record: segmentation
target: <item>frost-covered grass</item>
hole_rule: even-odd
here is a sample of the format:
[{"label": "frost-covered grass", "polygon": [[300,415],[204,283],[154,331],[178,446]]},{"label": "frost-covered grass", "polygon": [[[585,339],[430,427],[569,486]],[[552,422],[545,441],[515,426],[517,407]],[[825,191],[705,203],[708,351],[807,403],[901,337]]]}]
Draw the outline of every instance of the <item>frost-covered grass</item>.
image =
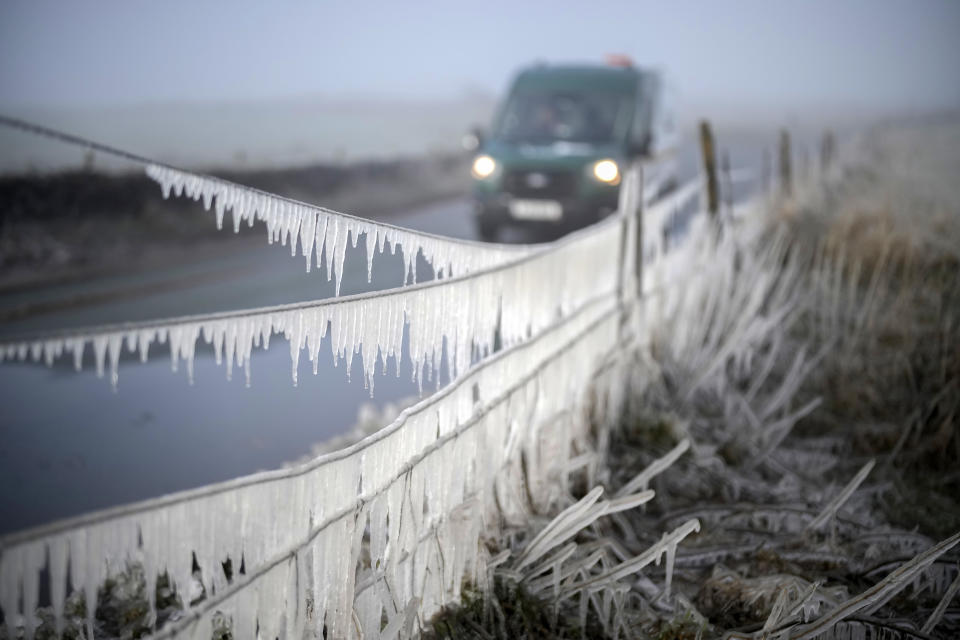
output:
[{"label": "frost-covered grass", "polygon": [[[574,483],[570,503],[599,484],[607,495],[649,488],[657,493],[646,505],[596,520],[545,553],[573,569],[599,548],[606,563],[641,554],[665,532],[695,517],[702,527],[680,543],[672,568],[650,565],[624,576],[589,602],[564,597],[566,583],[584,579],[560,569],[559,589],[540,592],[542,606],[558,620],[574,620],[585,610],[599,619],[604,637],[761,638],[956,637],[960,632],[960,569],[960,471],[960,259],[960,125],[949,122],[873,133],[861,158],[825,190],[814,184],[795,202],[769,202],[769,227],[753,239],[730,226],[702,261],[710,267],[682,300],[659,304],[660,322],[651,344],[627,353],[615,369],[629,380],[630,392],[619,424],[607,434],[598,423],[596,451],[582,454],[595,482]],[[505,637],[474,614],[484,607],[473,601],[438,618],[437,637]],[[492,544],[522,557],[555,512]],[[504,560],[498,575],[522,585],[537,581]],[[568,637],[577,624],[527,637]],[[661,472],[646,479],[642,470],[660,466]],[[679,444],[690,442],[689,450],[676,455]]]},{"label": "frost-covered grass", "polygon": [[[960,630],[958,561],[960,477],[956,468],[960,299],[956,247],[960,199],[923,186],[956,177],[949,145],[937,146],[932,160],[896,136],[872,139],[882,154],[854,167],[825,191],[813,189],[795,203],[771,203],[761,232],[730,223],[719,236],[698,236],[687,257],[706,266],[648,300],[643,322],[658,319],[649,339],[629,341],[594,379],[597,386],[592,440],[574,442],[574,457],[554,487],[535,480],[521,485],[528,495],[498,495],[487,524],[501,534],[485,541],[485,574],[467,588],[465,601],[435,617],[427,638],[571,637],[740,638],[955,637]],[[101,588],[96,637],[137,637],[146,624],[135,566],[130,576]],[[525,454],[510,474],[536,478],[537,456]],[[176,616],[181,604],[171,592],[157,615]],[[602,390],[616,381],[630,390],[621,403]],[[68,622],[84,620],[83,608],[68,602]],[[623,335],[643,326],[635,315]],[[226,629],[214,624],[214,636],[222,640]],[[550,413],[559,424],[570,415]]]},{"label": "frost-covered grass", "polygon": [[494,638],[498,640],[509,640],[515,638],[561,638],[600,637],[604,631],[594,615],[589,617],[585,627],[581,627],[578,618],[571,616],[560,616],[549,600],[530,594],[524,585],[503,577],[497,577],[492,587],[484,594],[474,590],[468,592],[462,604],[456,609],[446,609],[434,619],[432,628],[421,636],[426,640],[456,640],[462,638]]}]

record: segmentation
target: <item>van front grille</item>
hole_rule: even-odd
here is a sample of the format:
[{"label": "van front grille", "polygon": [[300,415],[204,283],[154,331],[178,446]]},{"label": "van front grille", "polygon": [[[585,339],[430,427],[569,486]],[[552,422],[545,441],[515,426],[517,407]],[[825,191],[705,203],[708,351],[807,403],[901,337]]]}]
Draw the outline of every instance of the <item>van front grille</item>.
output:
[{"label": "van front grille", "polygon": [[503,191],[515,197],[538,199],[556,199],[576,197],[578,187],[578,173],[571,171],[510,170],[505,172],[503,179]]}]

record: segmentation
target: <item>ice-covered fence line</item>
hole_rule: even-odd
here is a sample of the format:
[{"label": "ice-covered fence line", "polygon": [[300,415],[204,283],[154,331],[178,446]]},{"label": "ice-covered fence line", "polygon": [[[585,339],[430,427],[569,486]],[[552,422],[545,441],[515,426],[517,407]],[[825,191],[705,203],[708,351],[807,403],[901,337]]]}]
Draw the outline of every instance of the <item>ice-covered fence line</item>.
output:
[{"label": "ice-covered fence line", "polygon": [[403,285],[410,279],[416,283],[416,259],[419,252],[432,267],[438,278],[464,274],[520,257],[536,249],[536,245],[510,245],[486,243],[457,239],[373,221],[302,202],[212,176],[187,171],[132,153],[64,132],[0,114],[0,125],[114,156],[143,166],[148,176],[159,183],[165,198],[172,194],[202,200],[206,209],[215,208],[217,227],[221,228],[225,211],[231,210],[234,230],[238,232],[242,221],[252,226],[256,220],[266,223],[268,242],[290,243],[291,255],[296,255],[298,242],[309,273],[315,255],[317,268],[324,259],[328,280],[335,279],[335,295],[339,295],[343,264],[348,243],[356,247],[361,235],[365,235],[368,281],[372,275],[373,256],[376,248],[382,253],[387,243],[394,254],[399,248],[404,264]]},{"label": "ice-covered fence line", "polygon": [[31,359],[51,365],[60,355],[71,354],[76,368],[81,369],[86,349],[91,346],[98,376],[108,367],[112,384],[117,384],[120,358],[125,347],[146,362],[152,344],[168,343],[174,371],[182,360],[191,379],[197,343],[201,337],[213,347],[217,364],[224,363],[229,378],[234,366],[244,369],[249,385],[251,352],[256,345],[267,347],[273,334],[281,334],[289,341],[294,384],[304,348],[317,374],[322,342],[329,332],[329,342],[335,364],[343,358],[349,376],[354,354],[360,354],[365,383],[372,388],[378,357],[384,370],[392,356],[399,373],[404,327],[408,327],[408,356],[412,362],[414,379],[421,384],[425,366],[429,378],[438,380],[443,354],[451,377],[463,374],[475,356],[491,352],[498,332],[502,345],[510,346],[538,333],[556,319],[580,307],[586,300],[614,290],[618,266],[615,248],[620,232],[613,218],[602,223],[576,233],[510,263],[504,263],[447,280],[436,280],[409,287],[283,306],[86,329],[0,343],[0,360]]},{"label": "ice-covered fence line", "polygon": [[[459,351],[467,362],[490,345],[497,329],[507,344],[518,343],[490,362],[513,362],[517,368],[476,369],[457,379],[456,394],[440,395],[435,410],[385,435],[356,457],[331,459],[278,488],[279,483],[245,491],[229,482],[216,503],[173,502],[137,513],[136,520],[76,521],[58,530],[35,531],[0,541],[0,607],[26,619],[28,637],[32,634],[41,567],[49,566],[61,620],[67,573],[91,603],[104,577],[122,570],[129,559],[141,562],[148,577],[148,595],[158,572],[167,572],[182,595],[190,592],[194,555],[203,570],[207,597],[198,614],[160,633],[165,636],[207,636],[213,614],[227,611],[237,637],[252,637],[255,627],[292,638],[307,623],[320,632],[326,621],[337,638],[351,633],[355,603],[367,637],[377,637],[383,606],[391,629],[412,600],[421,619],[458,594],[460,580],[483,564],[482,552],[474,542],[463,547],[451,540],[475,541],[483,513],[495,508],[506,521],[520,522],[525,514],[524,499],[547,500],[570,453],[570,440],[581,436],[586,423],[576,408],[594,380],[596,359],[616,346],[620,314],[602,315],[579,340],[564,341],[558,332],[576,327],[596,295],[617,310],[612,294],[638,229],[621,236],[629,227],[621,216],[538,252],[467,276],[411,287],[402,293],[453,296],[418,300],[414,310],[394,300],[325,319],[306,316],[302,305],[269,311],[295,312],[269,323],[269,328],[234,323],[252,315],[248,312],[203,318],[204,322],[228,321],[226,325],[206,325],[192,317],[174,327],[138,327],[169,339],[174,362],[192,357],[198,335],[204,335],[233,362],[249,365],[249,348],[278,330],[290,339],[295,364],[303,345],[315,360],[328,323],[334,353],[350,356],[361,350],[367,376],[379,356],[397,355],[404,325],[396,325],[397,309],[410,326],[411,356],[420,369],[429,362],[435,371],[444,348],[456,366]],[[102,369],[106,360],[117,363],[124,343],[145,353],[140,335],[127,326],[84,337],[81,347],[70,343],[76,358],[90,341]],[[377,599],[353,593],[359,546],[369,521],[372,577]],[[51,359],[68,348],[68,335],[53,339],[24,342],[11,348],[14,356]],[[472,309],[459,303],[486,299],[499,315],[479,342]],[[230,585],[219,565],[226,557],[247,570]],[[551,364],[524,375],[521,367],[533,363],[530,348],[539,348]],[[408,537],[411,531],[436,531],[436,547],[423,550],[424,535]],[[493,275],[491,297],[466,289]],[[397,294],[389,292],[337,301],[347,305]],[[495,383],[502,389],[491,409],[482,404]],[[209,514],[218,514],[225,523],[220,529]],[[568,248],[581,244],[585,257]],[[414,324],[421,339],[414,348]],[[441,307],[446,315],[429,315]]]},{"label": "ice-covered fence line", "polygon": [[295,256],[298,244],[306,262],[306,271],[310,272],[314,258],[319,269],[324,257],[327,277],[335,280],[335,295],[339,295],[347,244],[356,247],[362,234],[365,238],[368,282],[372,276],[374,252],[383,253],[387,244],[394,254],[399,249],[404,265],[404,273],[400,284],[415,283],[418,251],[433,268],[438,278],[460,275],[483,269],[530,253],[535,247],[524,245],[505,245],[474,242],[449,238],[407,229],[352,216],[219,179],[156,164],[146,166],[146,174],[160,184],[165,199],[172,194],[201,201],[206,209],[214,208],[218,230],[222,228],[225,211],[231,211],[234,231],[238,233],[243,222],[252,227],[255,221],[265,222],[269,243],[289,244],[291,256]]},{"label": "ice-covered fence line", "polygon": [[[688,211],[691,219],[706,211],[702,201],[704,190],[704,182],[699,176],[686,181],[665,194],[661,194],[656,184],[650,185],[645,174],[643,225],[644,263],[649,264],[661,260],[669,251],[671,247],[685,241],[687,235],[683,229],[678,228],[677,219],[682,212]],[[729,185],[753,181],[756,177],[750,169],[735,169],[730,172]],[[743,204],[735,204],[734,210],[742,208]]]},{"label": "ice-covered fence line", "polygon": [[[42,571],[46,567],[55,619],[61,624],[68,581],[92,603],[104,578],[126,570],[128,561],[143,565],[151,611],[157,574],[166,573],[180,594],[191,593],[194,558],[200,568],[207,598],[159,632],[156,637],[209,638],[215,613],[230,619],[234,638],[253,638],[258,627],[263,638],[321,637],[325,624],[330,638],[354,637],[354,613],[363,623],[363,638],[379,638],[383,614],[392,625],[413,598],[418,598],[420,619],[426,619],[442,604],[458,598],[461,580],[482,575],[484,558],[478,539],[486,511],[498,505],[507,510],[524,509],[515,502],[524,495],[520,456],[524,456],[531,489],[546,486],[570,456],[569,444],[587,426],[583,418],[545,424],[548,418],[562,412],[576,417],[597,365],[615,346],[617,319],[615,297],[606,295],[556,323],[538,337],[495,354],[450,386],[403,412],[393,424],[356,445],[293,469],[266,473],[85,516],[0,539],[0,602],[12,638],[16,619],[22,616],[28,639],[38,624],[34,614]],[[355,595],[355,579],[375,579],[377,599]],[[550,455],[539,455],[537,429],[552,429]],[[234,567],[244,564],[245,574],[228,580],[220,564],[230,558]],[[370,567],[360,565],[360,541],[368,528]],[[92,637],[93,607],[87,604],[88,637]],[[424,544],[426,531],[435,531],[434,544]]]}]

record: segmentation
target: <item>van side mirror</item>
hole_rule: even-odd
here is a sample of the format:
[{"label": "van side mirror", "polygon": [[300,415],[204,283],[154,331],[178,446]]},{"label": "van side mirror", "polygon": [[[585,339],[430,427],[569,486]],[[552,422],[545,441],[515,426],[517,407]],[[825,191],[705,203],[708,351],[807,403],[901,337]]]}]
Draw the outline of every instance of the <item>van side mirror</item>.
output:
[{"label": "van side mirror", "polygon": [[482,128],[478,126],[473,126],[463,137],[461,141],[463,148],[467,151],[473,152],[481,150],[484,144],[485,138],[484,132]]}]

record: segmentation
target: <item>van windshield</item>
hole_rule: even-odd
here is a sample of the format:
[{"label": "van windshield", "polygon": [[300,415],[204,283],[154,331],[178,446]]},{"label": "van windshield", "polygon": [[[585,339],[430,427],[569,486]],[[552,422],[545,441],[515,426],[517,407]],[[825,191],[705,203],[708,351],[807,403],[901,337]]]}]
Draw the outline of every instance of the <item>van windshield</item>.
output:
[{"label": "van windshield", "polygon": [[625,120],[631,113],[629,96],[624,93],[559,90],[515,91],[509,98],[494,133],[495,138],[508,142],[546,143],[561,141],[601,144],[613,142],[626,125]]}]

